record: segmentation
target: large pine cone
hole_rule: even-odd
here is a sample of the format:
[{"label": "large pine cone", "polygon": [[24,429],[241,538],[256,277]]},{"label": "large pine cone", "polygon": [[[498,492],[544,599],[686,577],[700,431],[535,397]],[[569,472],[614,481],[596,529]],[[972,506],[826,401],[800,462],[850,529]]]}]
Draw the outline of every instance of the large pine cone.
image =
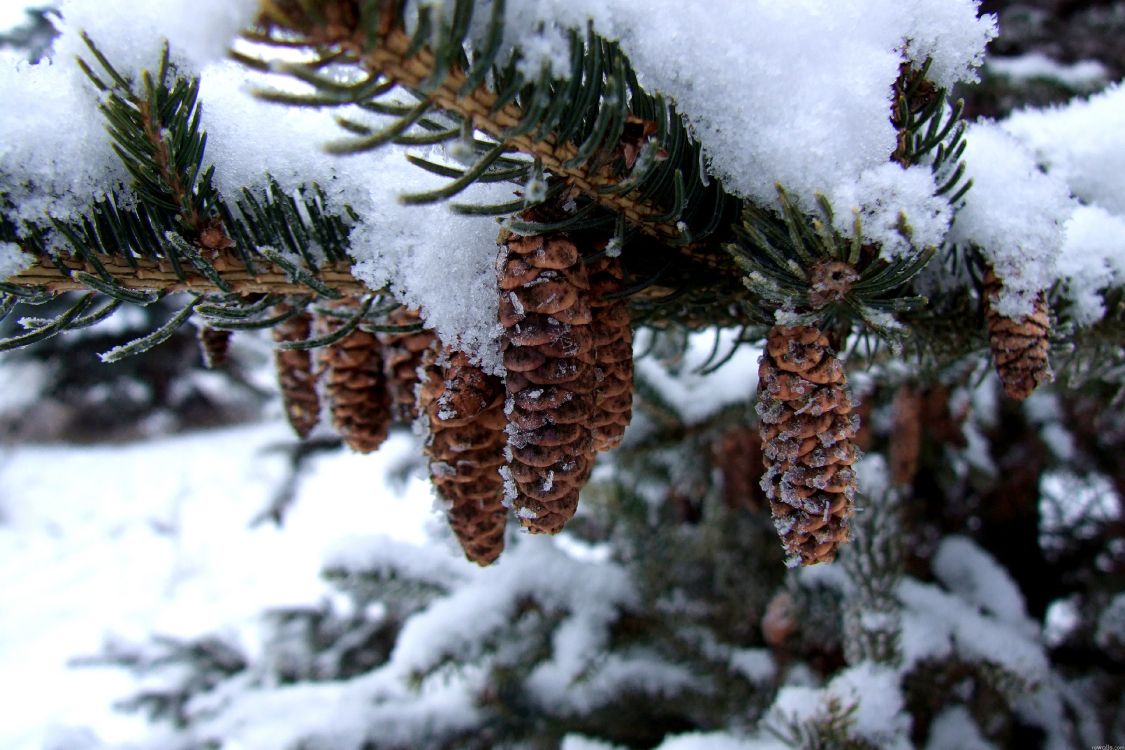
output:
[{"label": "large pine cone", "polygon": [[[384,370],[380,343],[375,335],[357,328],[338,341],[320,349],[320,364],[326,375],[326,389],[334,426],[347,445],[358,452],[367,453],[375,451],[387,437],[391,421],[390,402]],[[327,334],[342,327],[346,319],[327,315],[319,317],[319,326],[322,332]],[[342,314],[347,314],[349,305],[337,305],[336,310]]]},{"label": "large pine cone", "polygon": [[[391,398],[393,416],[396,421],[410,423],[418,416],[417,389],[419,382],[419,368],[423,363],[424,354],[436,343],[436,336],[432,331],[424,329],[410,333],[384,333],[379,335],[383,346],[384,366]],[[398,307],[388,317],[387,324],[398,327],[416,326],[421,320],[418,311],[404,307]]]},{"label": "large pine cone", "polygon": [[506,372],[509,466],[504,469],[510,484],[507,490],[522,524],[533,533],[558,533],[577,510],[579,492],[590,476],[594,452],[591,428],[596,378],[589,279],[576,244],[564,235],[522,237],[508,234],[498,256],[499,318],[504,331],[500,339]]},{"label": "large pine cone", "polygon": [[[319,422],[320,404],[316,386],[317,374],[314,369],[310,350],[286,350],[276,349],[274,355],[279,387],[288,421],[295,433],[303,440]],[[278,324],[272,330],[273,340],[278,343],[301,341],[309,338],[312,328],[312,318],[308,313],[302,312]],[[273,315],[281,315],[292,309],[286,302],[273,306]]]},{"label": "large pine cone", "polygon": [[1004,286],[990,267],[986,272],[984,280],[984,294],[991,349],[996,369],[1005,392],[1011,398],[1020,400],[1025,399],[1043,382],[1049,382],[1052,378],[1048,357],[1050,321],[1045,293],[1040,292],[1035,300],[1033,312],[1025,318],[1015,319],[1002,316],[994,309]]},{"label": "large pine cone", "polygon": [[591,298],[592,328],[595,350],[595,405],[592,422],[593,439],[596,450],[605,451],[617,448],[631,419],[633,388],[633,358],[631,318],[627,302],[621,299],[605,299],[623,288],[624,271],[618,258],[603,257],[588,265]]},{"label": "large pine cone", "polygon": [[853,440],[859,427],[843,368],[824,334],[812,326],[774,326],[769,333],[759,369],[758,407],[766,472],[761,482],[771,505],[774,521],[788,555],[787,565],[796,566],[833,560],[839,543],[847,542],[857,480],[850,466],[858,459]]},{"label": "large pine cone", "polygon": [[420,390],[419,408],[426,415],[429,432],[426,445],[432,481],[439,494],[449,503],[448,520],[467,558],[483,566],[497,560],[503,549],[507,511],[503,504],[504,482],[499,470],[504,463],[504,450],[507,440],[504,409],[505,391],[501,379],[487,374],[470,363],[466,354],[445,352],[442,362],[427,365],[425,379]]}]

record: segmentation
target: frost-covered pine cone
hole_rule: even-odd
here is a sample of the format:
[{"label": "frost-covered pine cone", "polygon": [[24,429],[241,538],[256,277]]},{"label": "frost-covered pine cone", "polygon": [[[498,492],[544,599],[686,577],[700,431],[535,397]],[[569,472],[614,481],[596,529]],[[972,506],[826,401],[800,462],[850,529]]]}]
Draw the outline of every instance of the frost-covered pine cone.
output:
[{"label": "frost-covered pine cone", "polygon": [[230,343],[233,331],[214,328],[207,325],[202,325],[197,332],[197,337],[204,365],[209,369],[221,368],[226,362]]},{"label": "frost-covered pine cone", "polygon": [[485,373],[460,352],[445,352],[438,358],[436,346],[428,351],[428,359],[441,361],[426,363],[426,376],[419,391],[419,410],[425,414],[429,430],[426,443],[432,482],[439,493],[449,505],[447,512],[449,523],[468,559],[483,566],[497,560],[503,549],[507,511],[503,504],[504,484],[499,468],[505,463],[504,450],[507,440],[505,429],[507,422],[504,412],[505,390],[500,378]]},{"label": "frost-covered pine cone", "polygon": [[1024,400],[1042,383],[1052,381],[1052,376],[1048,359],[1050,320],[1045,293],[1040,292],[1035,299],[1033,312],[1026,317],[1015,319],[1003,316],[996,309],[996,303],[1002,294],[1003,284],[990,267],[984,277],[984,294],[991,349],[996,369],[1005,392],[1012,399]]},{"label": "frost-covered pine cone", "polygon": [[[387,437],[391,421],[390,402],[383,365],[380,343],[375,335],[357,328],[338,341],[321,349],[319,355],[320,365],[326,376],[326,390],[334,426],[347,445],[358,452],[367,453],[375,451]],[[344,319],[323,314],[317,321],[322,333],[329,333],[343,326]],[[337,310],[346,314],[347,308],[341,305]]]},{"label": "frost-covered pine cone", "polygon": [[853,440],[859,427],[842,365],[821,330],[811,326],[774,326],[769,333],[765,352],[760,360],[758,400],[765,469],[761,485],[770,502],[775,524],[791,565],[806,565],[833,560],[839,544],[848,540],[857,479],[851,467],[858,458]]},{"label": "frost-covered pine cone", "polygon": [[[381,333],[380,338],[383,345],[384,367],[392,403],[393,416],[396,421],[410,423],[419,415],[416,392],[419,381],[418,368],[422,365],[425,353],[435,344],[436,336],[432,331],[424,329],[410,333]],[[391,326],[404,327],[420,324],[419,311],[400,306],[390,313],[387,322]]]},{"label": "frost-covered pine cone", "polygon": [[599,451],[611,450],[619,445],[632,416],[633,369],[632,327],[628,304],[624,299],[606,299],[607,295],[619,292],[623,288],[624,272],[619,258],[603,257],[587,265],[590,287],[591,324],[595,349],[595,405],[592,422],[594,446]]},{"label": "frost-covered pine cone", "polygon": [[[320,403],[316,387],[317,375],[310,350],[287,350],[275,349],[274,357],[279,386],[287,419],[295,433],[301,438],[306,438],[319,421]],[[302,312],[276,325],[272,330],[273,340],[278,343],[301,341],[309,338],[312,327],[312,318],[308,313]],[[286,302],[273,306],[272,314],[280,315],[292,309]]]},{"label": "frost-covered pine cone", "polygon": [[557,534],[576,511],[579,493],[592,471],[594,452],[591,424],[596,378],[589,280],[578,247],[565,235],[523,237],[510,233],[503,242],[497,261],[500,322],[504,330],[501,339],[506,375],[509,465],[504,470],[510,483],[507,492],[523,525],[534,533]]}]

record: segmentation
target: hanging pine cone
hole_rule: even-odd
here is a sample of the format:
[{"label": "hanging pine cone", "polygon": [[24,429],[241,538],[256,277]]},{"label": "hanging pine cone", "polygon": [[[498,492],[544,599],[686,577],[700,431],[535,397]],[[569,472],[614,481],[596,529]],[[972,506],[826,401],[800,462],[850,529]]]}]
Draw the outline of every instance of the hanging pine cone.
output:
[{"label": "hanging pine cone", "polygon": [[892,404],[892,425],[889,444],[889,463],[892,482],[898,486],[912,485],[918,470],[922,438],[922,395],[908,384],[903,384],[897,389]]},{"label": "hanging pine cone", "polygon": [[1041,291],[1036,298],[1033,311],[1029,316],[1017,319],[1002,316],[995,308],[1002,291],[1003,284],[990,267],[986,272],[984,280],[985,305],[991,349],[996,369],[1006,394],[1013,399],[1023,400],[1029,396],[1038,385],[1052,379],[1048,358],[1050,323],[1048,308],[1045,294]]},{"label": "hanging pine cone", "polygon": [[712,458],[713,466],[721,477],[724,503],[727,508],[733,510],[745,509],[758,512],[765,506],[765,499],[760,483],[763,472],[763,457],[760,433],[749,426],[736,425],[725,432],[712,446]]},{"label": "hanging pine cone", "polygon": [[214,328],[204,324],[197,329],[197,340],[199,344],[204,366],[209,369],[219,369],[226,363],[232,331]]},{"label": "hanging pine cone", "polygon": [[759,370],[758,410],[766,471],[762,481],[790,565],[806,565],[833,560],[839,544],[848,540],[849,521],[854,509],[856,477],[850,466],[858,459],[853,441],[858,427],[843,367],[823,333],[813,326],[775,326],[770,330]]},{"label": "hanging pine cone", "polygon": [[591,425],[595,450],[606,451],[618,447],[632,416],[633,373],[632,324],[626,300],[605,298],[623,289],[624,271],[618,258],[602,257],[587,266],[590,286],[591,327],[595,349],[595,405]]},{"label": "hanging pine cone", "polygon": [[[396,421],[410,423],[418,416],[416,389],[419,383],[418,369],[422,364],[425,353],[434,345],[436,338],[433,332],[425,329],[410,333],[384,333],[379,335],[383,346],[385,371],[392,403],[393,416]],[[422,322],[418,311],[399,306],[388,317],[387,324],[398,327],[416,326]]]},{"label": "hanging pine cone", "polygon": [[[384,370],[380,343],[375,335],[357,328],[338,341],[322,348],[320,352],[320,367],[326,374],[326,389],[334,426],[347,445],[358,452],[367,453],[375,451],[387,437],[391,421],[390,402]],[[345,322],[343,318],[325,315],[319,318],[319,326],[325,334],[338,330]],[[346,315],[348,306],[337,306],[337,311]]]},{"label": "hanging pine cone", "polygon": [[[504,409],[505,391],[502,381],[471,364],[466,354],[445,352],[442,364],[429,363],[420,392],[419,408],[426,415],[429,431],[426,448],[432,481],[439,494],[449,503],[448,520],[467,558],[483,566],[495,561],[503,550],[507,511],[503,504],[504,481],[500,473],[507,439]],[[429,350],[430,359],[435,359],[436,347]]]},{"label": "hanging pine cone", "polygon": [[[319,421],[320,405],[316,387],[316,377],[310,350],[287,350],[275,349],[274,356],[279,385],[287,418],[295,433],[301,438],[305,438]],[[309,338],[312,326],[311,316],[307,312],[302,312],[276,325],[272,330],[273,340],[278,343],[301,341]],[[287,303],[273,306],[272,315],[281,315],[292,309]]]},{"label": "hanging pine cone", "polygon": [[576,511],[579,492],[589,478],[594,458],[591,419],[594,408],[595,372],[594,342],[587,273],[576,244],[564,235],[526,237],[510,234],[503,240],[497,263],[500,300],[499,318],[504,331],[501,338],[506,378],[510,462],[505,471],[510,484],[507,490],[523,526],[536,533],[557,534]]}]

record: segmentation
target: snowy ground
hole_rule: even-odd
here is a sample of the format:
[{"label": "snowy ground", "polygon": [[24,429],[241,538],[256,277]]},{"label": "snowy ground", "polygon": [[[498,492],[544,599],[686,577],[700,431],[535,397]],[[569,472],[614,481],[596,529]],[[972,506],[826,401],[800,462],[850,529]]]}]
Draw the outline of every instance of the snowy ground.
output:
[{"label": "snowy ground", "polygon": [[303,476],[295,503],[282,526],[249,523],[268,503],[286,473],[286,456],[268,448],[292,440],[284,423],[272,422],[129,445],[72,448],[53,446],[0,447],[0,672],[4,678],[0,733],[0,747],[16,750],[115,744],[139,737],[146,730],[142,718],[113,712],[110,705],[131,693],[131,677],[119,670],[68,667],[71,657],[96,654],[108,635],[141,641],[149,634],[192,636],[223,629],[253,643],[255,617],[264,607],[318,602],[329,594],[318,575],[325,550],[356,534],[383,534],[404,542],[424,542],[428,527],[438,523],[427,482],[410,478],[402,488],[387,488],[386,471],[418,453],[412,438],[397,434],[373,457],[339,452],[317,457]]}]

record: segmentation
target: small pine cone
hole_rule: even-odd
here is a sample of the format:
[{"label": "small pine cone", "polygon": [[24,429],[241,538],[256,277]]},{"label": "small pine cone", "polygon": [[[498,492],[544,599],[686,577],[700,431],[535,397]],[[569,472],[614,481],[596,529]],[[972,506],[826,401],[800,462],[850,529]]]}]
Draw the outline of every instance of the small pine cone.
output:
[{"label": "small pine cone", "polygon": [[[319,421],[320,405],[316,387],[317,375],[314,369],[310,350],[286,350],[276,349],[274,355],[278,380],[287,418],[295,433],[301,438],[306,438]],[[310,338],[312,319],[308,313],[302,312],[276,325],[272,331],[273,340],[278,343],[300,341]],[[291,309],[287,304],[275,305],[272,311],[273,315],[281,315]]]},{"label": "small pine cone", "polygon": [[587,266],[590,286],[591,327],[595,349],[595,406],[591,425],[595,450],[605,451],[617,448],[632,417],[633,371],[632,327],[628,304],[624,299],[605,299],[623,288],[624,271],[618,258],[603,257]]},{"label": "small pine cone", "polygon": [[[357,328],[338,341],[320,349],[320,367],[326,374],[326,390],[334,426],[347,445],[358,452],[367,453],[375,451],[387,437],[391,421],[390,402],[384,370],[380,343],[375,335]],[[318,322],[323,333],[330,333],[343,325],[345,320],[331,316],[321,316]]]},{"label": "small pine cone", "polygon": [[[437,339],[432,331],[423,329],[412,333],[384,333],[379,335],[383,346],[384,367],[392,403],[393,416],[396,421],[409,423],[418,417],[417,388],[419,381],[419,368],[427,351],[433,347]],[[399,306],[388,317],[388,324],[399,327],[418,325],[421,319],[418,311]]]},{"label": "small pine cone", "polygon": [[[483,566],[496,561],[503,549],[507,511],[503,504],[504,482],[499,469],[505,464],[504,451],[507,440],[504,409],[505,389],[500,378],[486,374],[463,354],[445,352],[444,364],[426,364],[426,375],[419,392],[419,409],[426,415],[429,431],[426,448],[432,481],[439,494],[449,503],[448,520],[467,558]],[[428,353],[432,359],[437,343]]]},{"label": "small pine cone", "polygon": [[839,543],[847,542],[857,480],[851,466],[859,457],[853,442],[858,426],[843,367],[823,333],[812,326],[788,327],[775,325],[768,334],[766,350],[760,361],[757,411],[761,418],[760,427],[766,472],[761,483],[770,502],[776,528],[789,555],[787,565],[806,565],[833,560]]},{"label": "small pine cone", "polygon": [[197,340],[199,344],[204,366],[209,369],[217,369],[223,367],[227,360],[232,331],[213,328],[207,325],[201,325],[197,332]]},{"label": "small pine cone", "polygon": [[892,423],[889,446],[889,459],[891,479],[894,484],[901,487],[912,485],[918,469],[922,440],[922,423],[921,418],[923,405],[921,393],[909,385],[905,384],[899,387],[895,394],[892,404]]},{"label": "small pine cone", "polygon": [[758,431],[746,426],[738,425],[728,430],[713,444],[712,453],[713,466],[717,468],[722,481],[724,505],[731,510],[742,509],[757,511],[764,507],[765,499],[760,485],[763,461],[761,437]]},{"label": "small pine cone", "polygon": [[591,418],[594,410],[595,362],[588,276],[576,245],[564,235],[523,237],[509,234],[498,255],[499,317],[502,328],[501,344],[506,372],[509,465],[504,470],[509,483],[506,490],[524,527],[535,533],[557,534],[575,513],[580,491],[590,476],[594,458]]},{"label": "small pine cone", "polygon": [[1050,322],[1045,293],[1040,292],[1035,301],[1032,313],[1027,317],[1016,319],[1003,316],[995,310],[1003,285],[992,269],[987,269],[984,281],[985,306],[989,332],[990,345],[996,369],[1006,394],[1013,399],[1022,400],[1028,397],[1039,384],[1052,380],[1048,357]]}]

